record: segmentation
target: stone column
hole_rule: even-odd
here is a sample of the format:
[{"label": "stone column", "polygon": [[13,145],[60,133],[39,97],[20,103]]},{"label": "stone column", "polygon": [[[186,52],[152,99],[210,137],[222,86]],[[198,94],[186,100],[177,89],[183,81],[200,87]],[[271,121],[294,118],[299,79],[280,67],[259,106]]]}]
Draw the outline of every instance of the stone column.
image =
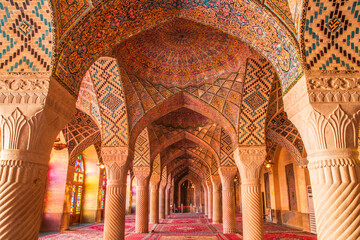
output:
[{"label": "stone column", "polygon": [[260,184],[260,174],[266,155],[266,146],[239,146],[234,153],[235,160],[240,172],[241,182],[242,209],[243,225],[243,236],[244,240],[257,240],[264,239],[263,219],[262,204]]},{"label": "stone column", "polygon": [[234,189],[233,180],[237,172],[237,171],[236,167],[220,167],[219,170],[220,175],[222,184],[222,207],[223,213],[222,211],[223,217],[223,232],[226,234],[231,234],[236,232],[235,206],[234,197]]},{"label": "stone column", "polygon": [[208,215],[208,192],[206,184],[203,184],[204,194],[204,214],[207,215]]},{"label": "stone column", "polygon": [[170,190],[171,184],[168,182],[165,189],[165,218],[167,218],[170,214]]},{"label": "stone column", "polygon": [[135,232],[138,233],[147,233],[148,231],[148,223],[149,209],[148,202],[149,184],[150,174],[151,170],[150,167],[134,167],[133,170],[137,185],[136,186],[136,209]]},{"label": "stone column", "polygon": [[161,219],[165,219],[165,193],[166,183],[166,179],[161,179],[160,185],[159,188],[159,218]]},{"label": "stone column", "polygon": [[150,224],[158,224],[159,222],[159,191],[160,175],[152,175],[150,179],[150,187],[151,191],[150,202]]},{"label": "stone column", "polygon": [[129,149],[126,147],[106,147],[102,146],[102,155],[107,175],[106,197],[105,210],[104,237],[105,240],[123,240],[125,231],[125,213],[126,191],[126,180],[128,168],[128,159],[132,159],[132,156],[129,156]]},{"label": "stone column", "polygon": [[50,154],[56,136],[69,120],[74,113],[76,99],[72,96],[61,86],[55,81],[49,90],[50,76],[37,73],[30,73],[26,75],[0,75],[1,89],[0,95],[1,135],[0,178],[0,239],[20,239],[37,239],[40,227],[43,208],[44,197]]},{"label": "stone column", "polygon": [[360,239],[360,166],[358,152],[358,141],[360,106],[360,91],[359,84],[360,80],[358,73],[345,73],[340,71],[336,73],[310,72],[297,83],[284,97],[284,108],[289,118],[299,130],[307,152],[308,166],[314,202],[317,231],[318,240],[329,240],[342,239],[351,240]]},{"label": "stone column", "polygon": [[212,183],[213,187],[213,224],[221,224],[222,222],[222,205],[221,180],[219,175],[212,175],[211,178]]},{"label": "stone column", "polygon": [[213,203],[212,184],[210,179],[206,181],[206,184],[208,192],[208,218],[211,219],[212,219],[213,215]]}]

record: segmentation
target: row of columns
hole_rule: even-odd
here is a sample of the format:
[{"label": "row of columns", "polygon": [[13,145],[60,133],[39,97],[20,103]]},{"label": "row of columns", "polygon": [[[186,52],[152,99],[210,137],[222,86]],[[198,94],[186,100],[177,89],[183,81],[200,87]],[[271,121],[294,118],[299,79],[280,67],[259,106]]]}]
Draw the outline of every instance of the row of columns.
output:
[{"label": "row of columns", "polygon": [[[309,97],[304,95],[304,99],[299,98],[297,102],[306,106],[285,109],[290,119],[297,127],[303,138],[308,154],[308,165],[314,197],[316,220],[319,239],[358,239],[360,235],[360,197],[360,167],[357,147],[359,119],[359,103],[339,104],[328,103],[322,107],[309,102]],[[40,228],[42,203],[49,157],[54,139],[73,112],[76,100],[54,82],[47,95],[42,95],[41,99],[47,99],[45,103],[34,104],[24,108],[19,104],[3,105],[1,109],[2,122],[1,126],[2,142],[0,178],[0,239],[16,239],[18,235],[28,239],[36,239]],[[235,158],[242,180],[243,232],[245,240],[263,239],[263,233],[259,173],[265,158],[265,151],[263,146],[250,147],[238,146]],[[126,176],[132,153],[127,147],[109,148],[105,147],[101,150],[108,177],[105,217],[105,239],[124,239],[126,188]],[[229,233],[235,231],[233,212],[235,208],[233,204],[232,170],[219,169],[222,186],[222,199],[224,232]],[[160,184],[159,190],[163,192],[160,196],[160,205],[168,209],[162,214],[160,209],[160,217],[165,217],[165,212],[169,214],[169,188]],[[208,216],[215,217],[209,208],[209,196],[206,202]],[[287,94],[284,98],[284,106],[289,106],[285,100],[293,95]],[[206,189],[207,196],[211,195],[211,190]],[[67,109],[63,106],[72,106]]]}]

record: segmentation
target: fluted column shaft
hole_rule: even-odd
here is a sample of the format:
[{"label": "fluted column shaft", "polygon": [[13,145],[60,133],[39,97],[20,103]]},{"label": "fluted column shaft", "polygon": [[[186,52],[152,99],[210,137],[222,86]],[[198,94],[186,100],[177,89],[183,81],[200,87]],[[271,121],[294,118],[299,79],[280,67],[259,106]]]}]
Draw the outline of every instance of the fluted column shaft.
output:
[{"label": "fluted column shaft", "polygon": [[138,233],[146,233],[148,232],[149,208],[148,202],[149,184],[150,174],[151,170],[150,167],[134,167],[133,170],[137,185],[136,188],[136,205],[135,228],[135,232]]},{"label": "fluted column shaft", "polygon": [[235,207],[234,194],[234,184],[233,180],[237,172],[237,171],[236,167],[220,167],[219,170],[220,175],[222,184],[222,200],[223,228],[223,232],[227,234],[235,233],[236,231]]},{"label": "fluted column shaft", "polygon": [[209,194],[208,195],[208,218],[211,219],[212,219],[213,215],[213,203],[212,205],[213,201],[212,186],[211,180],[207,180],[206,182],[207,190],[208,188],[208,193],[211,193]]},{"label": "fluted column shaft", "polygon": [[170,185],[168,184],[165,189],[165,218],[167,218],[170,214]]},{"label": "fluted column shaft", "polygon": [[204,194],[204,214],[207,215],[208,215],[208,192],[206,184],[203,184]]},{"label": "fluted column shaft", "polygon": [[158,224],[159,222],[159,191],[160,175],[152,175],[150,181],[150,224]]},{"label": "fluted column shaft", "polygon": [[165,192],[166,184],[166,180],[161,180],[159,188],[159,218],[161,219],[165,219]]},{"label": "fluted column shaft", "polygon": [[221,184],[221,180],[219,175],[212,175],[211,178],[212,183],[213,187],[213,224],[221,224],[222,222],[222,199]]},{"label": "fluted column shaft", "polygon": [[105,210],[104,235],[104,240],[123,240],[125,231],[125,214],[126,192],[126,180],[128,168],[127,160],[129,155],[129,151],[127,147],[102,147],[102,155],[107,175],[106,197]]},{"label": "fluted column shaft", "polygon": [[256,146],[245,146],[239,147],[234,151],[234,156],[239,169],[241,181],[242,210],[243,216],[243,236],[244,240],[259,240],[264,239],[263,219],[262,206],[260,183],[260,174],[266,155],[266,147],[262,145]]}]

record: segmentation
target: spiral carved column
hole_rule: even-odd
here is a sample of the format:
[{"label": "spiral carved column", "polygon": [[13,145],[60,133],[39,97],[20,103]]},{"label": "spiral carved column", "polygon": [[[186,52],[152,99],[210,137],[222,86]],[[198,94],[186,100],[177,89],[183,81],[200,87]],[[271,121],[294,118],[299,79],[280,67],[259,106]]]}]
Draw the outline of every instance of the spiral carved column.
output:
[{"label": "spiral carved column", "polygon": [[323,240],[329,240],[344,239],[351,240],[360,238],[360,221],[359,217],[360,213],[360,169],[359,156],[356,149],[338,149],[336,150],[329,150],[321,151],[308,155],[309,164],[308,164],[314,201],[318,239]]},{"label": "spiral carved column", "polygon": [[150,181],[150,224],[158,224],[159,222],[159,191],[160,175],[152,175]]},{"label": "spiral carved column", "polygon": [[358,150],[358,143],[360,108],[360,99],[347,96],[359,96],[359,75],[349,75],[344,73],[328,74],[323,73],[319,76],[315,73],[309,74],[300,79],[295,88],[284,97],[284,109],[301,134],[307,152],[308,166],[313,196],[316,220],[317,238],[321,240],[329,240],[342,239],[351,240],[360,239],[360,174]]},{"label": "spiral carved column", "polygon": [[261,145],[257,146],[245,146],[239,147],[235,150],[234,157],[239,169],[241,181],[242,210],[243,216],[243,236],[244,240],[259,240],[264,239],[263,219],[260,183],[260,174],[266,155],[266,147]]},{"label": "spiral carved column", "polygon": [[237,172],[237,171],[236,167],[220,167],[219,170],[221,180],[222,184],[222,207],[223,213],[222,211],[223,217],[223,231],[226,235],[227,234],[235,233],[236,231],[235,208],[234,195],[234,184],[233,180]]},{"label": "spiral carved column", "polygon": [[136,211],[135,228],[135,232],[138,233],[147,233],[148,231],[148,218],[149,214],[148,197],[149,189],[150,167],[134,167],[133,170],[135,178],[137,183],[136,190]]},{"label": "spiral carved column", "polygon": [[222,199],[221,184],[221,180],[219,175],[212,175],[211,178],[212,183],[213,187],[213,224],[221,224],[222,222]]},{"label": "spiral carved column", "polygon": [[[1,178],[0,187],[0,239],[19,239],[19,235],[23,239],[37,239],[41,223],[42,205],[44,197],[45,184],[48,168],[48,164],[35,163],[41,158],[43,163],[48,161],[48,156],[28,153],[22,153],[15,150],[11,151],[7,150],[3,150],[1,154],[2,159],[0,162],[0,174]],[[22,160],[11,160],[14,159],[18,159],[23,154],[26,156],[26,161]]]},{"label": "spiral carved column", "polygon": [[166,184],[166,180],[162,179],[160,183],[159,190],[159,218],[161,219],[165,219],[165,192]]},{"label": "spiral carved column", "polygon": [[126,191],[126,180],[128,168],[127,159],[128,159],[129,151],[127,147],[119,148],[102,147],[102,155],[107,175],[106,197],[105,210],[104,235],[104,240],[123,240],[125,231],[125,213]]},{"label": "spiral carved column", "polygon": [[208,191],[209,195],[208,193],[208,218],[211,219],[212,219],[213,215],[213,202],[212,185],[211,180],[207,180],[206,183],[206,184]]}]

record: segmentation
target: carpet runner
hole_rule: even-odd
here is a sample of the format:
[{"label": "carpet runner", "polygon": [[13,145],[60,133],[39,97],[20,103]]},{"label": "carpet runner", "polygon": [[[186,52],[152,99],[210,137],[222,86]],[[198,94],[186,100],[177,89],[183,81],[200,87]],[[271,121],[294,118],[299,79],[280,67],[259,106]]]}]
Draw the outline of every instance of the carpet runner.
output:
[{"label": "carpet runner", "polygon": [[[135,215],[130,215],[126,216],[125,233],[125,240],[211,240],[242,240],[242,219],[241,215],[236,215],[237,234],[222,234],[222,225],[212,224],[203,214],[197,213],[187,213],[179,214],[172,214],[166,219],[160,220],[160,224],[153,225],[149,225],[149,233],[145,234],[138,234],[134,233],[135,227]],[[46,235],[39,238],[41,240],[59,240],[66,239],[70,240],[81,239],[97,240],[103,239],[104,223],[99,223],[73,228],[69,231]],[[316,235],[298,230],[293,229],[285,226],[264,222],[265,240],[317,240]]]}]

